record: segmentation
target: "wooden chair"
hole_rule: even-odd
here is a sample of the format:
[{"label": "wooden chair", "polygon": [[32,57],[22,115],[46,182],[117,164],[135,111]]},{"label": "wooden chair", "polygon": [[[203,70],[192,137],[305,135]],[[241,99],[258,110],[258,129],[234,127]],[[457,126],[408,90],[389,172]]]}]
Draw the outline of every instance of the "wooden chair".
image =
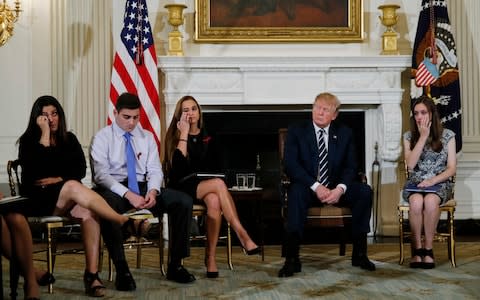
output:
[{"label": "wooden chair", "polygon": [[[350,208],[330,205],[326,205],[321,207],[312,207],[308,209],[306,225],[308,227],[333,228],[339,231],[339,255],[344,257],[346,249],[346,243],[348,236],[348,229],[350,228],[352,215]],[[281,186],[283,198],[282,212],[282,218],[286,221],[286,217],[288,202],[288,188],[290,181],[288,177],[285,173],[283,167],[281,169]],[[279,156],[281,165],[283,166],[284,156],[284,150],[287,133],[287,128],[280,128],[278,132],[279,140]]]},{"label": "wooden chair", "polygon": [[[226,235],[219,237],[219,240],[226,240],[227,262],[230,270],[233,270],[232,255],[232,251],[231,230],[230,225],[227,221],[227,230]],[[199,204],[194,204],[192,210],[192,217],[195,218],[202,217],[206,217],[207,213],[207,209],[205,205]],[[195,235],[190,237],[191,241],[201,240],[202,241],[206,241],[206,235]],[[165,275],[164,269],[163,264],[164,266],[164,262],[163,251],[160,257],[160,264],[162,267],[162,274]],[[167,264],[169,260],[170,255],[168,255]],[[171,235],[171,231],[170,232]]]},{"label": "wooden chair", "polygon": [[[57,250],[56,230],[67,226],[71,226],[79,223],[66,217],[54,216],[42,216],[40,217],[28,217],[29,224],[33,226],[40,226],[46,231],[46,244],[47,246],[45,250],[46,254],[47,270],[50,274],[54,274],[54,268],[56,255],[61,254]],[[15,196],[18,194],[17,190],[21,184],[20,177],[20,170],[21,168],[19,160],[9,160],[7,164],[7,170],[9,181],[10,192],[11,196]],[[48,292],[53,294],[53,284],[48,284]],[[18,273],[15,279],[18,283]],[[101,267],[101,262],[99,264]]]},{"label": "wooden chair", "polygon": [[[159,229],[158,227],[159,233],[158,244],[160,261],[159,265],[162,276],[166,274],[162,261],[164,251],[163,246],[164,242],[163,235],[163,228],[162,217],[154,218],[153,213],[143,212],[142,213],[136,214],[130,217],[139,220],[148,220],[152,223],[155,218],[158,223]],[[150,240],[138,235],[133,235],[133,241],[129,240],[125,241],[123,246],[128,249],[135,248],[136,252],[136,267],[137,269],[141,268],[142,262],[142,248],[148,246],[154,245],[154,241]],[[113,281],[113,266],[112,261],[109,256],[108,263],[108,267],[109,271],[108,278],[109,281]]]},{"label": "wooden chair", "polygon": [[[440,213],[447,213],[447,230],[444,232],[437,231],[435,235],[435,241],[447,241],[448,249],[448,257],[451,263],[452,267],[456,267],[455,242],[455,236],[454,215],[456,207],[456,202],[454,198],[454,194],[452,192],[452,197],[444,204],[440,206]],[[408,219],[405,218],[405,213],[408,217],[409,209],[409,203],[401,197],[397,207],[399,218],[399,237],[400,255],[399,264],[403,264],[404,260],[404,246],[405,242],[411,235],[409,227]],[[404,162],[405,178],[408,178],[409,174],[405,160]],[[450,178],[454,184],[455,182],[455,177]]]}]

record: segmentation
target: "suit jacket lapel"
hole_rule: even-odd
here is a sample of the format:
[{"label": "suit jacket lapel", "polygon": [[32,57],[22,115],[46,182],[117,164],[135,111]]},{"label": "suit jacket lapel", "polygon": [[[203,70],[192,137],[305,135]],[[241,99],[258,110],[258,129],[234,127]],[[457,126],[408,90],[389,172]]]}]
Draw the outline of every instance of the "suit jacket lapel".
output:
[{"label": "suit jacket lapel", "polygon": [[315,162],[315,165],[318,165],[319,161],[319,154],[317,137],[313,123],[310,123],[308,129],[306,138],[311,142],[307,143],[310,145],[310,149],[309,149],[312,154],[313,161]]}]

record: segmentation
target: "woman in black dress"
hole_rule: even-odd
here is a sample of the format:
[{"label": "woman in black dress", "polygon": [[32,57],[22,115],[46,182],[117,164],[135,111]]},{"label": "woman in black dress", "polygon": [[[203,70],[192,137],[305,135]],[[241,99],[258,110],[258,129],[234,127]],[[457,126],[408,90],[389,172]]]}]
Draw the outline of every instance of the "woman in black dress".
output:
[{"label": "woman in black dress", "polygon": [[206,134],[202,126],[202,115],[201,108],[196,100],[191,96],[184,96],[177,103],[174,115],[167,131],[165,142],[166,146],[164,164],[168,187],[184,191],[205,204],[207,208],[207,243],[205,261],[207,272],[207,277],[212,278],[218,277],[218,271],[215,260],[216,250],[221,224],[222,213],[237,235],[244,251],[248,255],[258,254],[260,250],[250,237],[239,220],[233,199],[224,181],[220,178],[200,179],[195,176],[188,176],[197,172],[215,171],[216,159],[211,146],[212,138]]},{"label": "woman in black dress", "polygon": [[86,265],[84,276],[85,291],[90,296],[102,297],[105,293],[105,288],[98,276],[98,264],[100,236],[98,216],[126,226],[128,230],[133,231],[133,222],[127,217],[117,213],[96,193],[81,183],[81,179],[86,175],[86,162],[83,150],[75,135],[67,130],[64,111],[59,102],[53,96],[40,96],[33,105],[27,128],[19,139],[19,159],[22,170],[22,184],[20,188],[20,194],[28,198],[21,212],[27,216],[58,215],[67,215],[81,221],[82,237],[85,249]]}]

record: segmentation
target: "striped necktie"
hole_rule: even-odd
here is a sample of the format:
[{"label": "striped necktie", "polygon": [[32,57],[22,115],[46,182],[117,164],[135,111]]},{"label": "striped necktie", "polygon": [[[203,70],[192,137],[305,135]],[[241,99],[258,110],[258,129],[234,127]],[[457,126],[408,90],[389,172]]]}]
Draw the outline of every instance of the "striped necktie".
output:
[{"label": "striped necktie", "polygon": [[140,194],[139,189],[138,182],[136,176],[136,161],[135,154],[133,148],[131,144],[131,135],[128,131],[124,135],[124,136],[126,140],[126,150],[125,148],[126,153],[127,163],[128,187],[131,191],[137,193],[135,194]]},{"label": "striped necktie", "polygon": [[324,186],[328,186],[329,181],[328,180],[328,153],[325,142],[324,138],[325,130],[320,128],[319,133],[318,147],[319,151],[319,161],[318,170],[317,181]]}]

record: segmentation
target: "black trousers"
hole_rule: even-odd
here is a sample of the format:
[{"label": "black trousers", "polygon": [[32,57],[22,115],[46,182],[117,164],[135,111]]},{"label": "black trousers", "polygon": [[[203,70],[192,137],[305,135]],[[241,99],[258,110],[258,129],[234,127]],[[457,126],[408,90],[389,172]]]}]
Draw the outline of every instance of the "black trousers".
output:
[{"label": "black trousers", "polygon": [[[339,204],[350,207],[352,211],[352,233],[354,237],[367,233],[371,230],[369,225],[372,206],[372,189],[366,184],[358,182],[354,182],[348,186],[347,191],[340,199]],[[288,191],[288,198],[287,227],[286,229],[287,233],[292,233],[296,234],[301,238],[303,234],[305,222],[307,217],[308,208],[312,206],[319,205],[319,201],[309,187],[296,183],[292,183]]]},{"label": "black trousers", "polygon": [[[171,226],[170,246],[169,253],[171,253],[171,264],[180,264],[182,258],[190,256],[190,250],[189,246],[190,242],[189,236],[192,216],[193,199],[187,194],[176,190],[162,188],[160,195],[156,199],[156,205],[150,209],[156,217],[166,212],[169,217],[169,226]],[[120,261],[126,261],[123,244],[124,240],[121,226],[113,222],[106,220],[101,220],[101,232],[106,245],[114,264]],[[112,208],[119,213],[123,213],[134,208],[127,199],[118,195],[107,189],[99,187],[93,189],[101,195]],[[146,195],[146,183],[139,183],[140,191],[142,195]]]}]

